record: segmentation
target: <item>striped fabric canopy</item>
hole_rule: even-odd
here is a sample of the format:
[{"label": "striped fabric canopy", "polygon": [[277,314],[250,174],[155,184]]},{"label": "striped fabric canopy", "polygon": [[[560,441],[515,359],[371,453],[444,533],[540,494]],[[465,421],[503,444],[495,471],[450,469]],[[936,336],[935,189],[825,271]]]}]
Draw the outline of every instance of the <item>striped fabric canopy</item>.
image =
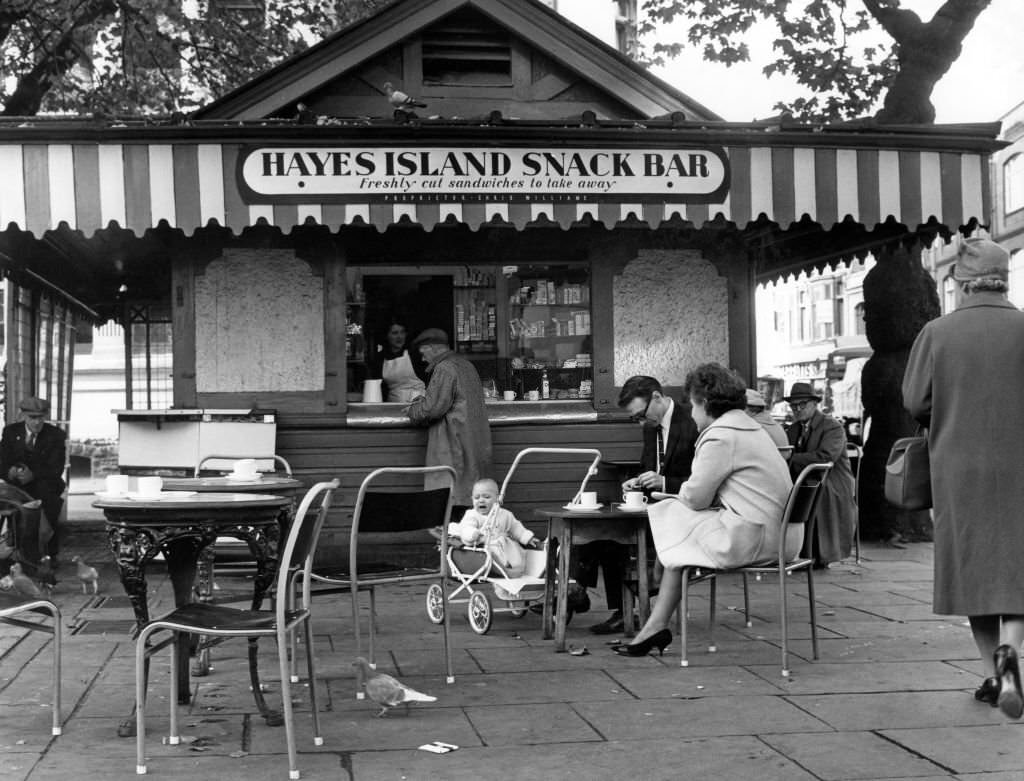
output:
[{"label": "striped fabric canopy", "polygon": [[953,229],[975,218],[987,223],[989,199],[987,157],[985,153],[899,148],[823,146],[724,146],[731,170],[728,194],[723,203],[622,202],[579,199],[523,201],[464,199],[434,200],[396,197],[364,203],[246,203],[237,182],[236,168],[243,146],[238,143],[111,143],[104,141],[73,143],[4,143],[0,138],[0,168],[4,181],[0,194],[0,229],[13,224],[38,236],[63,222],[87,235],[112,223],[140,234],[164,220],[188,234],[212,221],[238,232],[261,221],[287,231],[310,220],[334,230],[344,225],[365,223],[382,230],[405,219],[429,229],[451,218],[474,229],[495,220],[521,227],[545,218],[565,228],[588,215],[609,228],[634,216],[654,228],[677,215],[699,227],[720,215],[742,228],[762,214],[785,229],[806,215],[827,229],[848,216],[869,228],[891,216],[912,229],[933,219]]}]

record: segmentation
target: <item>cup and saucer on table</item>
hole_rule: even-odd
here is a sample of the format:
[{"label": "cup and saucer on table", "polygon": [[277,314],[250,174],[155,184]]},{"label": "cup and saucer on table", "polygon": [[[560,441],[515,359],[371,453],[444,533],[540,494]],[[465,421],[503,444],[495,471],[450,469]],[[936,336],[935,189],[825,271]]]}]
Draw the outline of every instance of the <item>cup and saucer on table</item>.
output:
[{"label": "cup and saucer on table", "polygon": [[249,482],[259,480],[262,476],[258,470],[256,459],[241,459],[233,463],[233,471],[226,476],[228,480],[243,482]]},{"label": "cup and saucer on table", "polygon": [[618,510],[629,512],[646,512],[648,499],[642,491],[636,490],[628,490],[623,492],[623,502],[616,505]]},{"label": "cup and saucer on table", "polygon": [[591,512],[599,510],[605,505],[597,502],[597,492],[590,491],[588,492],[580,492],[572,502],[562,508],[574,512]]}]

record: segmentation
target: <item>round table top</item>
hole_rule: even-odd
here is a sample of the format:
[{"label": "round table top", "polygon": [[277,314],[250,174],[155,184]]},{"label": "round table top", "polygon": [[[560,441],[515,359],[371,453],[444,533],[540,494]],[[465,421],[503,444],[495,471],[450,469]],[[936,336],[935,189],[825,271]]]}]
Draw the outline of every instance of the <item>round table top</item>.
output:
[{"label": "round table top", "polygon": [[157,510],[191,508],[199,508],[208,509],[246,507],[282,507],[289,503],[289,499],[278,495],[235,492],[163,491],[155,496],[143,496],[133,492],[123,496],[100,496],[93,502],[93,506],[104,510],[133,508]]},{"label": "round table top", "polygon": [[293,477],[285,475],[261,475],[258,479],[240,480],[225,476],[210,476],[186,478],[163,478],[163,488],[167,491],[194,491],[202,493],[274,493],[280,491],[293,491],[303,488],[303,483]]}]

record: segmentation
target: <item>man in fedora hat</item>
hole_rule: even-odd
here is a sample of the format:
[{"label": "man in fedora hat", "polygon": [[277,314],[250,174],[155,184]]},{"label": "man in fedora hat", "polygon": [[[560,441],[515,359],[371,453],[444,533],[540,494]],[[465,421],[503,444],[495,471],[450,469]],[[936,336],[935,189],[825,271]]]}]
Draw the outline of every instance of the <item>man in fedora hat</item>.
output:
[{"label": "man in fedora hat", "polygon": [[50,409],[49,401],[36,397],[25,397],[19,404],[22,420],[4,427],[0,441],[0,476],[41,502],[43,518],[39,536],[40,544],[51,557],[55,557],[59,549],[57,529],[59,515],[63,505],[63,493],[66,486],[63,479],[66,457],[66,435],[59,427],[46,422]]},{"label": "man in fedora hat", "polygon": [[[472,488],[477,480],[491,476],[492,443],[482,385],[478,372],[471,362],[450,350],[447,332],[437,328],[427,328],[413,340],[412,347],[427,364],[427,371],[430,377],[425,394],[414,399],[404,410],[413,423],[429,426],[425,466],[450,465],[456,470],[452,517],[457,521],[471,504]],[[424,482],[427,489],[435,487],[429,480]]]},{"label": "man in fedora hat", "polygon": [[854,482],[851,467],[846,452],[846,436],[843,426],[838,420],[824,415],[819,408],[821,397],[808,382],[793,383],[789,396],[783,397],[793,411],[794,421],[787,433],[789,443],[794,447],[789,462],[791,473],[794,478],[810,463],[832,463],[833,467],[826,480],[824,493],[817,507],[816,539],[812,541],[814,558],[821,565],[840,560],[850,554],[857,517],[857,508],[853,498]]}]

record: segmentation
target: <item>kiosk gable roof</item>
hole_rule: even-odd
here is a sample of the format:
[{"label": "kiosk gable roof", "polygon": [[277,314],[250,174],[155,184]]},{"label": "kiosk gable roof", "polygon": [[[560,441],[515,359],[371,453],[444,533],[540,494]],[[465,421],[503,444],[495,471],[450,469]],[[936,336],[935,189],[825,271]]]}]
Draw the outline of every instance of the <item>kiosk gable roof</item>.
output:
[{"label": "kiosk gable roof", "polygon": [[[345,76],[357,76],[381,92],[375,103],[360,102],[350,93],[352,110],[329,114],[391,116],[383,90],[383,82],[390,80],[414,95],[422,92],[423,68],[416,56],[421,53],[421,35],[453,14],[475,13],[506,30],[525,48],[539,52],[608,97],[610,102],[626,107],[631,117],[648,118],[683,111],[689,119],[720,120],[718,115],[537,0],[397,0],[372,16],[354,24],[284,62],[196,112],[196,118],[250,120],[274,116],[331,89],[332,82],[341,84],[338,92],[351,92],[342,81]],[[525,101],[519,85],[504,99],[499,91],[452,86],[435,88],[429,114],[465,114],[466,101],[453,98],[474,98],[500,110],[503,99],[522,107]],[[376,57],[396,48],[400,49],[394,73],[374,63]],[[380,107],[378,111],[366,110],[367,105]]]}]

